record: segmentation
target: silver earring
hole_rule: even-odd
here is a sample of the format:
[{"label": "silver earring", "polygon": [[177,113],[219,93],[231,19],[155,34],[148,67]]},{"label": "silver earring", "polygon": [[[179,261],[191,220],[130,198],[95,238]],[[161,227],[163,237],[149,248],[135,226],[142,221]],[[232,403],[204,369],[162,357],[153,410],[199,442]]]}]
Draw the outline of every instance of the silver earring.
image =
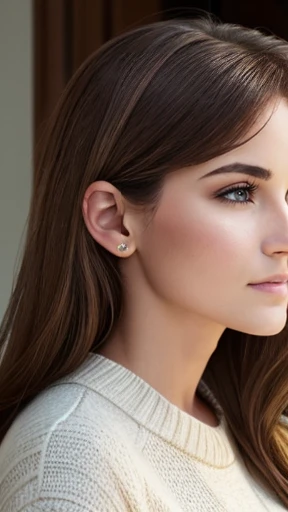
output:
[{"label": "silver earring", "polygon": [[128,246],[124,243],[120,243],[122,244],[118,245],[118,247],[117,247],[120,252],[123,252],[127,250],[128,248]]}]

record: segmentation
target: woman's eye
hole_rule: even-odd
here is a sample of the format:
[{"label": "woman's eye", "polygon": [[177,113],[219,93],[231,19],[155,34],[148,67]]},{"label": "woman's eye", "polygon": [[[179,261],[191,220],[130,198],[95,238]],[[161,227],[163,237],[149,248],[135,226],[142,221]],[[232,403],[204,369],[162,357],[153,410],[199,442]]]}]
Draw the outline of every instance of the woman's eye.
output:
[{"label": "woman's eye", "polygon": [[249,194],[247,190],[248,189],[242,188],[244,189],[239,189],[225,193],[225,196],[230,196],[230,199],[235,200],[233,201],[248,202],[249,200]]},{"label": "woman's eye", "polygon": [[237,204],[242,204],[253,203],[252,199],[254,196],[254,192],[257,190],[258,186],[252,183],[250,184],[242,185],[238,185],[230,188],[220,194],[217,195],[217,198],[223,202]]}]

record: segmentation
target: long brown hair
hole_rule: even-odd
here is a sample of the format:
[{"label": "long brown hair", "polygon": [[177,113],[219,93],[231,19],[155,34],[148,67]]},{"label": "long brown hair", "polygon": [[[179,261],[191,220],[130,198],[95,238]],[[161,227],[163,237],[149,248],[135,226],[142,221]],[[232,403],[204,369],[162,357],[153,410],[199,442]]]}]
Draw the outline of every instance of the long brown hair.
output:
[{"label": "long brown hair", "polygon": [[[0,434],[2,438],[19,410],[44,388],[75,369],[85,360],[89,351],[97,352],[97,346],[105,341],[119,317],[122,301],[122,286],[118,259],[95,242],[85,227],[82,212],[82,203],[85,192],[90,183],[99,180],[110,181],[129,200],[144,207],[155,206],[165,175],[182,167],[195,165],[222,154],[238,146],[268,104],[280,97],[288,98],[288,43],[255,30],[218,22],[207,17],[195,20],[159,22],[135,29],[107,43],[84,63],[69,83],[50,122],[37,162],[24,254],[9,305],[1,326],[0,341],[2,349],[0,379]],[[226,329],[205,371],[205,378],[223,408],[233,436],[248,468],[263,479],[288,507],[288,432],[284,415],[288,400],[288,338],[286,327],[279,335],[268,337],[251,336]]]}]

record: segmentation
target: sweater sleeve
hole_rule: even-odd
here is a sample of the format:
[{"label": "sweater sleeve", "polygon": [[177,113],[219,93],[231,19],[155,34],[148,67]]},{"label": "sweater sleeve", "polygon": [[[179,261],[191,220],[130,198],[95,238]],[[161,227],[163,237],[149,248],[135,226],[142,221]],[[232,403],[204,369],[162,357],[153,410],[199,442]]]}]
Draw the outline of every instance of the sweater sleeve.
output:
[{"label": "sweater sleeve", "polygon": [[[44,467],[44,480],[39,483],[37,476],[25,483],[18,481],[8,489],[9,495],[5,502],[0,502],[0,512],[126,512],[130,510],[130,506],[125,498],[125,491],[121,492],[121,483],[109,468],[102,463],[99,464],[99,472],[103,471],[102,476],[98,479],[96,474],[92,479],[87,467],[87,473],[82,473],[73,467],[69,470],[63,467],[63,473],[60,467],[52,474],[48,468]],[[26,472],[27,477],[29,478],[28,471],[22,460],[22,472]],[[13,470],[18,471],[16,466]]]},{"label": "sweater sleeve", "polygon": [[13,467],[9,473],[11,480],[6,482],[8,499],[0,504],[0,512],[126,512],[130,510],[135,510],[135,486],[131,485],[133,480],[133,474],[129,476],[130,470],[123,471],[126,477],[122,478],[121,467],[118,455],[117,443],[113,439],[109,440],[106,436],[100,437],[89,429],[84,433],[77,433],[62,428],[54,431],[46,445],[45,450],[39,457],[39,464],[33,466],[31,459],[27,455]]},{"label": "sweater sleeve", "polygon": [[[79,409],[85,397],[85,393],[79,393],[77,389],[73,394],[65,394],[66,403],[62,405],[62,415],[54,421],[48,411],[45,417],[37,414],[38,410],[27,413],[11,431],[7,437],[0,454],[0,512],[125,512],[137,509],[139,502],[139,480],[127,458],[127,451],[115,435],[110,435],[102,421],[91,421],[89,415]],[[47,416],[50,422],[46,430]]]},{"label": "sweater sleeve", "polygon": [[103,507],[99,505],[97,508],[89,508],[77,505],[77,504],[70,501],[60,499],[54,500],[41,500],[24,506],[19,509],[9,508],[9,512],[14,512],[15,509],[18,512],[85,512],[89,511],[98,512],[115,512],[119,510],[126,510],[124,509],[117,509],[111,501],[110,505],[108,500]]}]

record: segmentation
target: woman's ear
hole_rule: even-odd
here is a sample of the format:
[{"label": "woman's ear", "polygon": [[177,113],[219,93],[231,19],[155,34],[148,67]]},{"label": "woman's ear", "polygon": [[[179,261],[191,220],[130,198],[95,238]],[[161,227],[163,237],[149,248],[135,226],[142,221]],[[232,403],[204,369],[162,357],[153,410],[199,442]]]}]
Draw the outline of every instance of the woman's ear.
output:
[{"label": "woman's ear", "polygon": [[82,206],[84,221],[89,232],[94,239],[101,245],[110,252],[118,256],[130,256],[135,250],[135,242],[132,235],[125,226],[126,213],[125,208],[125,202],[122,195],[117,188],[105,181],[96,181],[89,186],[85,193]]}]

